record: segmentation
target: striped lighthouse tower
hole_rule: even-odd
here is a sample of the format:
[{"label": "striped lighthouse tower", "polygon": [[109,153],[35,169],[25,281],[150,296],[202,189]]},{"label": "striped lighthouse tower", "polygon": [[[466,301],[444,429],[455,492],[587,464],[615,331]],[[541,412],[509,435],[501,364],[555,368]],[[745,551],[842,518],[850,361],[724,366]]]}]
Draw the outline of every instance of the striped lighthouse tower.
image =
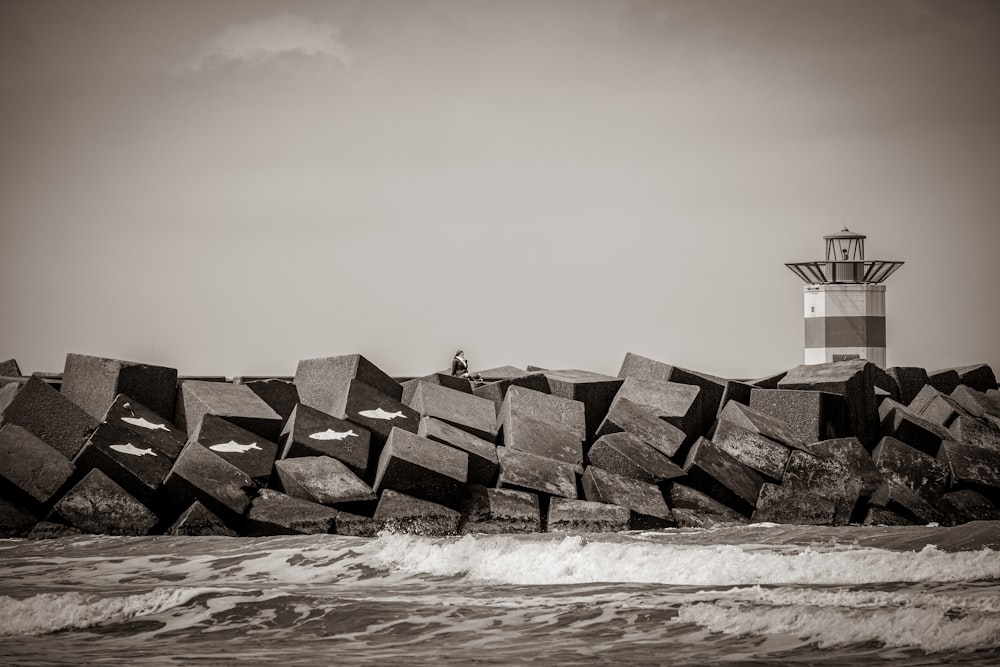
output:
[{"label": "striped lighthouse tower", "polygon": [[785,265],[807,283],[804,287],[805,347],[804,363],[814,364],[860,358],[869,360],[884,369],[886,361],[885,280],[902,265],[903,261],[864,260],[864,235],[852,232],[845,227],[839,233],[826,236],[826,261],[791,263]]}]

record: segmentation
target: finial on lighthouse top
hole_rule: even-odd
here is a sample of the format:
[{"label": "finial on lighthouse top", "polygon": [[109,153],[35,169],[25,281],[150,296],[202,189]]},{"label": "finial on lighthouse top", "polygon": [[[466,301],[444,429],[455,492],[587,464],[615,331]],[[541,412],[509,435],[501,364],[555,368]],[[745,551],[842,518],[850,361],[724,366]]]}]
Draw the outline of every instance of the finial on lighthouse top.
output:
[{"label": "finial on lighthouse top", "polygon": [[785,265],[808,284],[854,283],[882,283],[905,262],[899,261],[877,260],[865,260],[864,249],[865,235],[850,231],[845,224],[840,232],[824,236],[826,247],[825,261],[789,263]]}]

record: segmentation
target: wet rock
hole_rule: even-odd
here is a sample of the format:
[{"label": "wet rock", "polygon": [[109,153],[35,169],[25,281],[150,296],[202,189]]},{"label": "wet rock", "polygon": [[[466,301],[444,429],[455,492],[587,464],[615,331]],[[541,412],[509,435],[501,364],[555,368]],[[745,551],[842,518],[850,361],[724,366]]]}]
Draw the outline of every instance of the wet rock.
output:
[{"label": "wet rock", "polygon": [[460,512],[442,505],[387,489],[382,494],[373,518],[383,531],[433,536],[438,535],[457,535],[461,517]]},{"label": "wet rock", "polygon": [[888,413],[882,422],[882,431],[883,435],[891,436],[931,456],[936,456],[942,441],[951,438],[947,430],[904,408],[897,407]]},{"label": "wet rock", "polygon": [[485,384],[474,386],[473,391],[474,395],[491,400],[494,404],[495,410],[499,413],[507,392],[511,386],[518,386],[545,393],[550,393],[549,384],[545,376],[539,372],[533,373],[525,372],[521,376],[504,378],[486,382]]},{"label": "wet rock", "polygon": [[626,398],[616,398],[595,434],[597,438],[620,432],[630,433],[666,456],[670,457],[676,455],[687,440],[687,436],[683,430],[661,418],[657,408],[638,404]]},{"label": "wet rock", "polygon": [[244,471],[228,462],[215,453],[195,442],[189,442],[174,463],[163,484],[165,494],[177,511],[181,511],[197,500],[232,525],[236,525],[236,519],[244,514],[251,502],[251,495],[256,487],[251,478]]},{"label": "wet rock", "polygon": [[721,524],[747,524],[747,519],[742,515],[702,492],[682,484],[672,483],[669,490],[670,504],[674,518],[679,527],[709,528]]},{"label": "wet rock", "polygon": [[507,392],[496,418],[502,438],[503,426],[510,421],[514,414],[548,424],[574,436],[578,441],[583,442],[586,438],[585,406],[582,402],[518,386],[511,386]]},{"label": "wet rock", "polygon": [[74,473],[75,467],[67,458],[28,431],[14,424],[9,424],[0,428],[0,478],[4,493],[13,500],[25,500],[25,505],[39,509],[48,504]]},{"label": "wet rock", "polygon": [[117,395],[126,394],[164,419],[170,420],[174,417],[177,379],[177,370],[173,368],[71,353],[67,355],[62,376],[61,393],[96,419],[102,418]]},{"label": "wet rock", "polygon": [[490,400],[436,384],[422,382],[418,386],[409,405],[424,417],[433,417],[468,432],[477,437],[494,443],[497,436],[497,423],[495,406]]},{"label": "wet rock", "polygon": [[401,402],[406,405],[411,405],[412,398],[418,386],[421,382],[425,382],[435,384],[458,391],[469,394],[473,394],[472,383],[468,378],[453,376],[447,373],[439,372],[406,381],[401,383],[403,390]]},{"label": "wet rock", "polygon": [[891,367],[886,369],[886,373],[894,380],[898,388],[899,396],[897,400],[907,406],[916,396],[923,387],[928,384],[928,376],[925,369],[918,367]]},{"label": "wet rock", "polygon": [[982,487],[989,487],[995,489],[1000,489],[1000,454],[997,450],[964,444],[953,441],[947,440],[942,443],[937,459],[947,466],[949,473],[954,482]]},{"label": "wet rock", "polygon": [[460,495],[468,479],[468,453],[398,428],[393,428],[380,458],[376,473],[374,488],[381,496],[385,490],[392,490],[446,506],[457,506],[460,501]]},{"label": "wet rock", "polygon": [[904,516],[896,512],[885,508],[872,506],[868,508],[867,512],[862,522],[862,525],[869,526],[908,526],[923,523],[911,517]]},{"label": "wet rock", "polygon": [[299,361],[293,381],[298,391],[300,402],[314,408],[337,416],[341,415],[348,400],[347,394],[351,389],[352,381],[359,382],[398,403],[402,400],[403,387],[386,373],[360,354],[353,354]]},{"label": "wet rock", "polygon": [[39,519],[34,513],[24,508],[21,502],[14,502],[0,495],[0,538],[17,538],[26,536]]},{"label": "wet rock", "polygon": [[299,398],[297,388],[290,380],[267,378],[268,379],[249,380],[241,383],[249,388],[279,415],[283,423],[288,419],[294,409],[299,403]]},{"label": "wet rock", "polygon": [[252,535],[315,534],[331,533],[334,529],[338,511],[317,503],[301,500],[271,489],[262,489],[257,497],[253,500],[245,519],[246,533]]},{"label": "wet rock", "polygon": [[[142,503],[153,507],[160,488],[173,463],[175,457],[162,450],[158,441],[124,427],[120,421],[108,420],[100,424],[72,462],[81,473],[98,469]],[[171,448],[177,445],[168,439]]]},{"label": "wet rock", "polygon": [[[800,451],[794,451],[790,457],[781,484],[788,493],[789,507],[782,511],[787,518],[797,513],[803,517],[802,523],[808,518],[810,523],[815,523],[815,519],[820,516],[820,509],[811,509],[810,505],[819,506],[822,497],[823,513],[832,508],[828,523],[841,526],[849,523],[860,500],[865,483],[861,477],[855,475],[850,465],[838,459],[813,455]],[[780,494],[772,493],[772,500],[777,500]]]},{"label": "wet rock", "polygon": [[573,499],[577,498],[576,472],[577,467],[564,462],[539,456],[507,447],[498,447],[497,451],[500,471],[496,488],[506,488],[538,493],[544,496],[559,496]]},{"label": "wet rock", "polygon": [[953,369],[942,369],[928,373],[928,384],[935,388],[940,392],[946,395],[950,394],[961,382],[958,372]]},{"label": "wet rock", "polygon": [[984,520],[993,521],[1000,520],[1000,508],[980,493],[969,489],[962,489],[943,494],[937,507],[945,517],[945,524],[950,525],[956,525],[977,520]]},{"label": "wet rock", "polygon": [[461,512],[462,516],[459,532],[463,534],[476,533],[485,533],[489,534],[537,532],[541,530],[540,506],[537,494],[517,490],[490,488],[478,485],[472,485],[467,488],[463,498]]},{"label": "wet rock", "polygon": [[809,365],[801,365],[793,368],[779,384],[779,389],[799,389],[830,392],[844,396],[847,408],[847,420],[852,433],[867,447],[873,446],[878,439],[878,409],[874,388],[874,365],[866,360],[856,360]]},{"label": "wet rock", "polygon": [[325,411],[332,415],[358,425],[368,430],[371,436],[372,455],[378,455],[393,429],[404,430],[415,434],[419,426],[420,414],[415,410],[378,391],[359,381],[349,380],[347,389],[338,396],[342,401],[333,405],[331,409]]},{"label": "wet rock", "polygon": [[266,484],[271,475],[278,450],[277,444],[237,425],[224,418],[211,414],[204,414],[191,434],[191,441],[199,443],[231,464],[243,471],[260,485]]},{"label": "wet rock", "polygon": [[486,486],[492,486],[496,480],[499,464],[495,445],[458,428],[429,416],[421,419],[417,434],[422,437],[453,447],[468,454],[468,483]]},{"label": "wet rock", "polygon": [[859,480],[859,496],[866,498],[871,496],[884,481],[882,474],[875,465],[870,455],[855,437],[833,439],[822,441],[809,445],[810,452],[820,457],[831,459],[847,470],[848,477]]},{"label": "wet rock", "polygon": [[547,371],[544,374],[551,394],[583,403],[585,410],[585,416],[587,439],[592,440],[597,429],[608,410],[623,380],[605,375],[577,369],[569,370]]},{"label": "wet rock", "polygon": [[553,498],[549,507],[547,526],[547,532],[599,533],[623,531],[629,528],[630,511],[622,506],[586,500],[577,500],[561,498]]},{"label": "wet rock", "polygon": [[326,456],[315,456],[280,460],[275,463],[276,474],[285,493],[295,498],[330,506],[377,500],[374,491],[351,471],[344,463]]},{"label": "wet rock", "polygon": [[588,458],[591,465],[650,484],[654,484],[684,475],[683,470],[663,454],[630,433],[623,432],[600,436],[588,452]]},{"label": "wet rock", "polygon": [[300,457],[329,456],[342,462],[359,477],[365,477],[369,469],[371,438],[370,432],[362,427],[299,403],[292,411],[282,431],[280,438],[280,459],[288,459]]},{"label": "wet rock", "polygon": [[20,426],[35,435],[68,459],[73,459],[98,425],[98,421],[59,392],[55,390],[40,378],[31,377],[16,393],[0,415],[0,425],[13,424]]},{"label": "wet rock", "polygon": [[829,392],[802,390],[755,389],[751,393],[749,407],[758,412],[784,422],[792,434],[801,442],[808,443],[848,436],[848,429],[846,414],[846,403],[843,396]]},{"label": "wet rock", "polygon": [[842,523],[837,520],[838,510],[836,499],[810,491],[778,484],[766,483],[762,486],[752,518],[753,523],[768,522],[807,525],[831,525]]},{"label": "wet rock", "polygon": [[997,380],[994,372],[990,365],[982,363],[968,366],[960,367],[954,369],[958,375],[960,384],[981,392],[985,392],[989,390],[996,390],[998,387]]},{"label": "wet rock", "polygon": [[894,438],[886,436],[882,439],[872,452],[872,460],[885,479],[906,486],[932,504],[936,504],[947,489],[949,475],[947,467],[932,457]]},{"label": "wet rock", "polygon": [[869,500],[869,505],[889,510],[914,522],[924,524],[943,521],[944,517],[936,508],[907,487],[891,481],[886,481]]},{"label": "wet rock", "polygon": [[626,376],[614,399],[627,399],[633,403],[654,408],[657,417],[668,422],[683,431],[691,443],[702,432],[700,388],[695,385]]},{"label": "wet rock", "polygon": [[193,433],[206,414],[222,418],[235,425],[271,442],[276,441],[281,431],[282,419],[275,411],[247,386],[227,383],[200,381],[186,381],[181,386],[181,400],[178,406],[178,414],[183,413],[183,419],[189,438]]},{"label": "wet rock", "polygon": [[172,461],[177,457],[187,440],[187,435],[173,424],[136,400],[124,394],[118,394],[102,418],[102,423],[126,430],[148,443]]},{"label": "wet rock", "polygon": [[225,536],[234,537],[238,534],[233,530],[215,514],[199,502],[195,501],[180,516],[167,531],[167,534],[175,536]]},{"label": "wet rock", "polygon": [[371,517],[340,511],[335,522],[335,529],[337,534],[341,535],[363,537],[375,537],[381,528],[380,524]]},{"label": "wet rock", "polygon": [[780,480],[791,452],[791,449],[760,434],[738,426],[730,421],[719,419],[711,439],[715,446],[731,455],[741,463],[754,470],[767,479],[774,481]]},{"label": "wet rock", "polygon": [[1000,452],[1000,429],[988,423],[966,416],[959,416],[951,425],[948,430],[953,438],[964,445],[982,447]]},{"label": "wet rock", "polygon": [[751,515],[756,504],[757,497],[764,480],[760,475],[705,438],[699,438],[689,452],[683,468],[688,478],[688,485],[701,491],[718,501],[747,517]]},{"label": "wet rock", "polygon": [[34,526],[26,536],[30,540],[44,540],[78,536],[82,534],[80,530],[67,525],[46,521],[41,521]]},{"label": "wet rock", "polygon": [[90,472],[55,504],[52,511],[52,516],[86,533],[131,536],[147,535],[158,522],[156,515],[101,471],[96,469]]},{"label": "wet rock", "polygon": [[623,476],[591,465],[585,470],[581,480],[585,500],[616,505],[630,510],[629,526],[633,529],[660,528],[675,525],[671,511],[664,498],[663,494],[657,486],[632,478]]}]

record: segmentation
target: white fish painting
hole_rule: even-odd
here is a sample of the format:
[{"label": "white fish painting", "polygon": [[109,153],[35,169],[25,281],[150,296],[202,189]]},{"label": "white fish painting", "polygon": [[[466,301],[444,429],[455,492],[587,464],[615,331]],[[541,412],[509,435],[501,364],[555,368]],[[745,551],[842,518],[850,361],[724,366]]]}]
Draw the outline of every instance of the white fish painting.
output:
[{"label": "white fish painting", "polygon": [[122,421],[135,426],[150,430],[161,430],[169,432],[169,428],[164,424],[158,424],[150,421],[142,417],[123,417]]},{"label": "white fish painting", "polygon": [[321,440],[336,440],[338,441],[343,440],[349,437],[357,437],[358,435],[352,429],[346,432],[339,432],[328,428],[326,431],[314,433],[308,436],[310,439]]},{"label": "white fish painting", "polygon": [[402,411],[388,412],[380,407],[376,409],[360,411],[358,414],[361,416],[373,419],[384,420],[393,420],[397,418],[406,418]]},{"label": "white fish painting", "polygon": [[141,449],[130,443],[122,445],[118,444],[109,446],[111,449],[122,453],[141,457],[147,455],[157,456],[157,454],[150,448]]},{"label": "white fish painting", "polygon": [[208,448],[214,451],[228,453],[245,453],[250,450],[254,449],[259,450],[263,450],[255,443],[245,444],[241,444],[231,440],[229,442],[213,445]]}]

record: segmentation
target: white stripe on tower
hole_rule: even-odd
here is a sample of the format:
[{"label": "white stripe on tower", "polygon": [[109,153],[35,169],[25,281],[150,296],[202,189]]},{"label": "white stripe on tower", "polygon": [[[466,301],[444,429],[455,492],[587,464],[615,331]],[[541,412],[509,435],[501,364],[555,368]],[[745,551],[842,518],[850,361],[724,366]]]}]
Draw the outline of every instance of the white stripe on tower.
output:
[{"label": "white stripe on tower", "polygon": [[805,326],[805,364],[823,363],[853,357],[864,358],[884,367],[885,361],[885,286],[878,284],[814,284],[804,286]]}]

